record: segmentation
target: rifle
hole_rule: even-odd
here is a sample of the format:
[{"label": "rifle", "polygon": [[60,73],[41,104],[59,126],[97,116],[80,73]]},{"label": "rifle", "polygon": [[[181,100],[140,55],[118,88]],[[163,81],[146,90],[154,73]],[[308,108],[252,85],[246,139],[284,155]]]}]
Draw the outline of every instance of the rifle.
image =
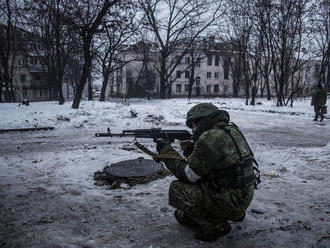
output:
[{"label": "rifle", "polygon": [[152,138],[156,143],[158,139],[167,140],[172,143],[176,140],[189,140],[193,137],[190,132],[186,130],[163,130],[160,128],[143,129],[127,130],[123,130],[122,133],[112,133],[109,127],[106,133],[96,133],[95,136],[98,137],[120,137],[131,136],[135,138],[134,143],[138,148],[147,154],[153,157],[156,161],[162,158],[173,158],[182,160],[186,160],[179,155],[171,154],[163,154],[159,155],[151,151],[136,141],[136,138]]}]

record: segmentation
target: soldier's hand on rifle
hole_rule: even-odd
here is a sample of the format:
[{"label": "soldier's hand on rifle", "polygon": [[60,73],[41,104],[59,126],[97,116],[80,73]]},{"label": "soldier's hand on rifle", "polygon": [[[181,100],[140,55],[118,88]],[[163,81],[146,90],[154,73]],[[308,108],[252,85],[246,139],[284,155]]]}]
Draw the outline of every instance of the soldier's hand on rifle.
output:
[{"label": "soldier's hand on rifle", "polygon": [[182,148],[183,154],[186,158],[187,157],[191,154],[192,151],[194,146],[194,142],[190,140],[184,140],[180,142],[181,150]]}]

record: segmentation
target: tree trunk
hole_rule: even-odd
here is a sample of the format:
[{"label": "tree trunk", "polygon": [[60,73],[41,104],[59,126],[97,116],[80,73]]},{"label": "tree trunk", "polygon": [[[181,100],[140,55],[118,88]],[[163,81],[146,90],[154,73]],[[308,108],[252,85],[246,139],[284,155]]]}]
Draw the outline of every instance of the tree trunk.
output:
[{"label": "tree trunk", "polygon": [[89,75],[88,80],[88,101],[94,100],[93,99],[93,93],[92,82],[91,75]]},{"label": "tree trunk", "polygon": [[2,97],[3,91],[2,90],[3,86],[3,82],[1,76],[1,72],[0,75],[0,103],[4,102],[3,101]]},{"label": "tree trunk", "polygon": [[329,62],[327,70],[327,74],[326,87],[325,86],[326,92],[330,92],[330,64]]},{"label": "tree trunk", "polygon": [[59,105],[63,105],[65,101],[63,94],[62,85],[63,84],[60,84],[59,89],[58,100],[59,98]]},{"label": "tree trunk", "polygon": [[189,101],[190,100],[192,96],[192,92],[195,76],[195,69],[194,62],[191,63],[193,63],[191,69],[191,74],[189,80],[188,96]]},{"label": "tree trunk", "polygon": [[84,39],[84,63],[82,72],[79,83],[77,87],[76,93],[73,101],[72,108],[74,109],[78,109],[79,107],[82,96],[83,91],[87,80],[90,74],[90,70],[92,63],[92,57],[90,53],[91,40],[91,36],[90,38]]},{"label": "tree trunk", "polygon": [[85,57],[85,61],[82,72],[80,80],[76,90],[76,94],[75,94],[72,106],[73,109],[78,109],[79,107],[82,96],[83,91],[89,74],[91,63],[92,58],[89,56],[83,56]]},{"label": "tree trunk", "polygon": [[105,101],[105,95],[107,84],[108,84],[109,74],[105,73],[103,75],[103,80],[101,89],[101,93],[99,101]]},{"label": "tree trunk", "polygon": [[166,95],[166,77],[165,79],[166,75],[166,64],[165,59],[162,58],[161,61],[160,79],[160,83],[159,96],[161,99],[165,99]]},{"label": "tree trunk", "polygon": [[238,97],[239,85],[238,87],[239,83],[239,80],[236,75],[235,77],[234,75],[233,80],[233,97]]},{"label": "tree trunk", "polygon": [[267,75],[266,80],[265,84],[266,82],[267,96],[267,100],[271,100],[271,95],[270,84],[268,76]]},{"label": "tree trunk", "polygon": [[257,90],[256,86],[253,86],[252,88],[252,92],[250,105],[255,105],[256,104],[255,101]]}]

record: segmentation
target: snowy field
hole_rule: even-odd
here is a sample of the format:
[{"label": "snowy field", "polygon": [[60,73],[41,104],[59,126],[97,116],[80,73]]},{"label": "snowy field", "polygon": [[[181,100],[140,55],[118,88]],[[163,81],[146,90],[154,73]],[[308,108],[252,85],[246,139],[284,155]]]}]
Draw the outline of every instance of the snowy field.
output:
[{"label": "snowy field", "polygon": [[[52,126],[56,129],[51,131],[11,133],[0,134],[0,247],[77,248],[155,248],[176,247],[180,248],[251,247],[311,247],[315,248],[330,247],[330,114],[321,124],[312,121],[314,115],[309,99],[294,102],[294,107],[276,107],[274,101],[257,100],[263,104],[254,106],[245,106],[244,99],[193,99],[189,102],[185,99],[157,100],[132,99],[129,103],[111,102],[83,101],[79,110],[72,110],[70,101],[61,106],[54,102],[31,103],[28,107],[15,104],[0,104],[0,129]],[[131,129],[156,127],[170,129],[185,129],[185,115],[191,107],[200,102],[210,102],[230,113],[232,121],[239,125],[249,142],[259,163],[262,176],[262,182],[248,211],[246,219],[241,223],[233,223],[233,232],[213,243],[202,242],[193,239],[193,230],[177,224],[173,216],[173,210],[168,204],[168,187],[175,177],[168,177],[145,185],[141,185],[128,189],[109,190],[106,186],[99,187],[94,185],[93,173],[107,165],[123,160],[148,156],[135,149],[132,138],[115,139],[94,137],[95,132],[106,132],[108,127],[114,132],[120,132],[124,129]],[[151,150],[155,150],[155,144],[150,140],[145,139],[140,141]]]}]

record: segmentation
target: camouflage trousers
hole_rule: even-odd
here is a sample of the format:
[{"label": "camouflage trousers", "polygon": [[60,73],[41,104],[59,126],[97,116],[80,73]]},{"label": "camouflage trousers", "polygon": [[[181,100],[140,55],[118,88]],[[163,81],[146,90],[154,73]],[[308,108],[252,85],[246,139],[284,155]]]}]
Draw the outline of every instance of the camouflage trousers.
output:
[{"label": "camouflage trousers", "polygon": [[253,194],[249,193],[249,197],[241,203],[237,201],[237,193],[225,190],[211,197],[215,200],[210,200],[207,190],[203,190],[200,185],[184,183],[177,180],[172,182],[169,191],[169,203],[171,206],[184,212],[197,224],[201,226],[210,225],[223,222],[229,220],[235,220],[240,218],[245,215],[246,209],[252,199]]},{"label": "camouflage trousers", "polygon": [[318,119],[319,115],[322,119],[324,118],[323,111],[323,106],[314,106],[315,119]]}]

